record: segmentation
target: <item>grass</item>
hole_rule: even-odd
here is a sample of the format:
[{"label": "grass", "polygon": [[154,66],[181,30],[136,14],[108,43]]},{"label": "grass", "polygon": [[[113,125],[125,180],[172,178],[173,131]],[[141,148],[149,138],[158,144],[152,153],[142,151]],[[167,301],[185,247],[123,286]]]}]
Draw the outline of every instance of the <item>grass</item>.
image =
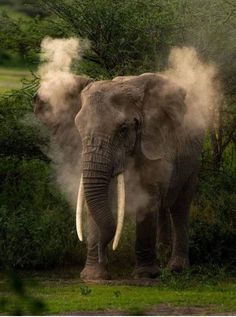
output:
[{"label": "grass", "polygon": [[24,297],[17,291],[17,287],[12,288],[7,281],[6,277],[1,278],[0,287],[0,294],[2,299],[6,301],[5,306],[2,310],[2,313],[14,312],[20,309],[23,313],[32,314],[32,300],[41,301],[46,304],[42,312],[49,314],[56,314],[68,312],[91,312],[106,311],[127,312],[130,314],[142,314],[151,310],[159,305],[167,305],[171,307],[194,307],[203,308],[206,313],[217,313],[236,312],[236,281],[232,278],[220,275],[213,277],[213,275],[200,275],[184,274],[178,277],[174,277],[167,273],[163,273],[158,284],[150,287],[111,285],[88,285],[81,283],[78,278],[70,277],[62,277],[56,274],[51,277],[50,274],[38,274],[32,278],[28,274],[21,278],[26,287],[24,293],[28,292],[28,296],[29,300],[24,300]]},{"label": "grass", "polygon": [[24,69],[14,68],[10,68],[0,67],[0,93],[8,92],[13,89],[17,89],[21,87],[22,83],[22,80],[25,79],[30,78],[31,75],[30,72]]},{"label": "grass", "polygon": [[218,305],[214,308],[218,311],[231,311],[235,310],[236,302],[235,296],[236,292],[236,285],[223,284],[216,287],[207,288],[201,287],[196,289],[178,290],[169,289],[162,286],[156,287],[144,287],[122,286],[90,286],[91,293],[87,295],[83,295],[81,291],[81,285],[67,285],[58,283],[44,283],[41,292],[37,293],[44,299],[46,299],[50,313],[57,313],[71,311],[92,311],[105,310],[136,311],[145,311],[153,305],[164,303],[168,303],[174,306],[203,306]]}]

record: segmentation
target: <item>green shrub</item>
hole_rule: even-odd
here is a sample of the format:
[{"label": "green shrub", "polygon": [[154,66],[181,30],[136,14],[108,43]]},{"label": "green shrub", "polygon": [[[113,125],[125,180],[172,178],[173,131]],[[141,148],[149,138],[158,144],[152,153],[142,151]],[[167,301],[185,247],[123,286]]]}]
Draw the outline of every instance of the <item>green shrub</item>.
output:
[{"label": "green shrub", "polygon": [[191,209],[190,244],[191,262],[195,264],[210,264],[227,265],[232,268],[236,263],[236,252],[235,248],[236,236],[236,217],[235,213],[236,207],[236,194],[235,196],[236,180],[235,173],[229,174],[220,172],[216,173],[211,171],[209,172],[201,173],[199,181],[198,188],[193,205]]},{"label": "green shrub", "polygon": [[[27,268],[33,268],[37,267],[46,268],[61,264],[65,259],[66,255],[70,254],[70,250],[76,249],[77,243],[77,239],[75,229],[74,218],[68,205],[52,183],[51,174],[51,170],[48,164],[39,160],[16,160],[4,158],[0,160],[1,190],[0,199],[1,203],[0,216],[0,264],[3,266],[9,266]],[[81,255],[82,249],[78,253],[77,262]]]},{"label": "green shrub", "polygon": [[43,140],[38,137],[38,126],[30,126],[28,121],[33,121],[33,117],[24,117],[32,111],[30,106],[27,102],[29,98],[23,92],[0,99],[0,121],[1,125],[0,138],[0,248],[0,266],[28,268],[48,268],[70,261],[70,263],[80,263],[84,257],[83,245],[79,245],[75,230],[74,216],[70,207],[55,185],[54,175],[48,160],[40,149],[40,145],[48,139]]}]

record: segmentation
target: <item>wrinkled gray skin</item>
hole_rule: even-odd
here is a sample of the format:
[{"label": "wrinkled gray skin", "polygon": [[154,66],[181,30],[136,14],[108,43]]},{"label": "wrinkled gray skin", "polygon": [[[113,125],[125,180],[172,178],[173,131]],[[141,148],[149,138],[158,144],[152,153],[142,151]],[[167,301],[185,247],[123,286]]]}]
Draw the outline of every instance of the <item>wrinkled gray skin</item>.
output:
[{"label": "wrinkled gray skin", "polygon": [[[57,123],[57,129],[65,124],[65,119],[68,126],[75,124],[79,132],[76,137],[81,138],[83,147],[82,158],[82,166],[85,195],[88,208],[88,219],[87,258],[85,266],[80,277],[85,280],[107,279],[110,277],[107,268],[106,250],[115,233],[115,223],[110,208],[108,199],[109,185],[114,177],[128,168],[128,161],[132,160],[132,167],[140,177],[142,189],[150,196],[148,205],[137,210],[135,252],[136,250],[136,264],[133,274],[135,278],[147,277],[152,278],[158,276],[160,272],[156,256],[156,236],[162,245],[168,245],[170,239],[168,226],[169,222],[168,218],[170,213],[172,226],[172,251],[168,266],[173,271],[179,272],[189,266],[188,243],[189,209],[192,198],[194,184],[198,167],[198,158],[201,151],[204,131],[193,131],[184,122],[186,110],[185,98],[186,92],[181,88],[163,76],[151,73],[138,76],[118,77],[112,80],[92,82],[88,79],[78,76],[78,90],[74,99],[79,102],[73,103],[62,121]],[[43,122],[50,126],[44,118],[44,110],[43,101],[36,97],[36,112]],[[100,262],[98,256],[98,247],[103,256]],[[49,104],[46,109],[51,109]]]}]

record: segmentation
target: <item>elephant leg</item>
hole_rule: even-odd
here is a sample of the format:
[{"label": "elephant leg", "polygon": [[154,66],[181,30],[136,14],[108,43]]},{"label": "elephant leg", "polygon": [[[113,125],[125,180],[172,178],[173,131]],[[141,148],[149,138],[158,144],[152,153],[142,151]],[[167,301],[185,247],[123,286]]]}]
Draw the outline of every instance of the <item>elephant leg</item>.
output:
[{"label": "elephant leg", "polygon": [[157,211],[156,209],[149,212],[145,210],[140,210],[137,215],[136,220],[136,242],[135,246],[136,258],[136,264],[135,268],[133,272],[133,277],[138,279],[139,278],[153,278],[157,277],[160,273],[160,269],[156,257],[156,241],[157,219]]},{"label": "elephant leg", "polygon": [[171,225],[170,212],[169,208],[160,208],[158,215],[157,226],[157,243],[158,257],[162,266],[166,265],[171,253],[171,243],[172,245],[171,236]]},{"label": "elephant leg", "polygon": [[172,253],[171,258],[168,264],[168,268],[173,272],[180,272],[189,267],[189,212],[192,199],[195,181],[196,176],[191,176],[186,183],[182,189],[175,203],[171,209],[170,208],[172,222],[173,238]]},{"label": "elephant leg", "polygon": [[98,250],[99,232],[98,228],[91,215],[89,211],[87,211],[87,257],[85,266],[82,271],[80,275],[81,279],[85,281],[92,280],[105,280],[110,279],[110,276],[107,269],[107,263],[99,263],[98,258]]}]

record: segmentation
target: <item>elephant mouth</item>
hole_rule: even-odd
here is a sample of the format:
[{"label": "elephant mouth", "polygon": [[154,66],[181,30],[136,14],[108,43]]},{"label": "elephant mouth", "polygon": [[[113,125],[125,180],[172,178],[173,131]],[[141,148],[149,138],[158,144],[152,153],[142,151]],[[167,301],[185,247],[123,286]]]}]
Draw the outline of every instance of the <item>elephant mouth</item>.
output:
[{"label": "elephant mouth", "polygon": [[[124,221],[125,209],[125,188],[124,173],[121,173],[115,177],[117,177],[117,222],[116,229],[113,241],[112,248],[114,250],[116,250],[118,246],[122,231]],[[86,200],[85,198],[83,182],[83,173],[81,176],[77,199],[76,216],[76,228],[79,240],[83,242],[83,225],[82,220],[83,216],[83,212],[85,205]]]}]

